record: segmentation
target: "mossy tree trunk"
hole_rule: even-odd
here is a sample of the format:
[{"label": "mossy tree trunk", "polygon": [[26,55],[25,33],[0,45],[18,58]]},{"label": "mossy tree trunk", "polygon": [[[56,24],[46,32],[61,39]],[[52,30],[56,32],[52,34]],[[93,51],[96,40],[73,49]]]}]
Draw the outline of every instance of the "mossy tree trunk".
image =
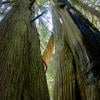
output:
[{"label": "mossy tree trunk", "polygon": [[[55,49],[57,57],[56,62],[57,69],[57,73],[55,81],[54,92],[54,100],[98,100],[100,99],[99,96],[97,87],[98,86],[96,85],[100,83],[96,83],[96,82],[92,84],[92,83],[88,85],[86,81],[85,72],[85,71],[91,67],[91,66],[88,55],[87,50],[85,46],[83,41],[83,37],[82,35],[66,10],[67,9],[63,9],[57,6],[56,9],[61,19],[61,24],[62,25],[58,26],[54,23],[55,28],[57,26],[54,33],[56,33],[55,37],[56,39],[55,44],[56,48]],[[59,27],[63,29],[59,31]],[[62,33],[62,35],[57,33]],[[58,43],[59,40],[59,45]]]},{"label": "mossy tree trunk", "polygon": [[31,20],[31,13],[29,8],[30,0],[20,0],[13,8],[9,13],[7,17],[5,17],[3,21],[0,24],[0,99],[3,100],[49,100],[49,96],[46,79],[43,63],[42,56],[41,58],[40,45],[39,36],[38,34],[34,22],[32,25]]}]

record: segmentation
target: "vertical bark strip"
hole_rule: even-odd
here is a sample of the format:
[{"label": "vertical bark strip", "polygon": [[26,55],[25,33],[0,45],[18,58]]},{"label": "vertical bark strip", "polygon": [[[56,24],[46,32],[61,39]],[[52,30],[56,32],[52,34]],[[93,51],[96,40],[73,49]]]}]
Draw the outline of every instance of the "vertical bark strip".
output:
[{"label": "vertical bark strip", "polygon": [[52,53],[53,53],[54,45],[54,34],[52,34],[49,39],[47,46],[44,52],[43,53],[43,59],[48,66],[48,64],[49,63]]},{"label": "vertical bark strip", "polygon": [[[89,85],[86,83],[85,76],[84,72],[89,68],[91,68],[91,66],[88,55],[86,48],[83,41],[83,37],[76,25],[74,23],[70,16],[66,10],[67,9],[62,9],[58,7],[57,10],[58,13],[62,21],[62,40],[61,38],[60,40],[58,36],[56,36],[58,39],[56,42],[55,40],[55,45],[57,46],[57,41],[59,40],[62,43],[58,43],[61,45],[58,45],[59,47],[55,47],[57,48],[55,49],[57,53],[56,53],[58,58],[56,59],[57,61],[57,73],[55,83],[54,96],[54,100],[99,100],[99,97],[97,87],[97,83],[92,84],[92,83]],[[57,32],[57,28],[56,30],[55,34]],[[59,50],[58,50],[59,48],[61,49]],[[58,33],[57,35],[59,35]]]},{"label": "vertical bark strip", "polygon": [[36,29],[35,25],[31,23],[31,11],[30,13],[29,7],[30,1],[28,0],[20,0],[19,4],[14,8],[16,9],[13,13],[9,18],[9,19],[3,21],[0,26],[0,99],[3,100],[49,100],[49,96],[46,79],[45,73],[42,60],[40,49],[40,45],[39,36]]},{"label": "vertical bark strip", "polygon": [[72,61],[73,63],[73,58],[71,53],[69,49],[64,47],[62,47],[61,51],[59,53],[59,59],[58,64],[57,68],[58,67],[56,79],[55,83],[54,96],[54,100],[75,100],[75,74],[74,69],[72,63],[73,65]]}]

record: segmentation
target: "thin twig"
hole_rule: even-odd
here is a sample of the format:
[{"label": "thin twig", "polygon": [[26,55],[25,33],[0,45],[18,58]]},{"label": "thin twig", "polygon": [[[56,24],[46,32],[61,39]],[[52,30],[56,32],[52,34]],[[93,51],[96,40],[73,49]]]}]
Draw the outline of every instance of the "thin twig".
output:
[{"label": "thin twig", "polygon": [[47,12],[47,10],[45,10],[45,11],[38,15],[34,18],[33,18],[31,22],[35,21],[37,19],[43,15],[43,14]]}]

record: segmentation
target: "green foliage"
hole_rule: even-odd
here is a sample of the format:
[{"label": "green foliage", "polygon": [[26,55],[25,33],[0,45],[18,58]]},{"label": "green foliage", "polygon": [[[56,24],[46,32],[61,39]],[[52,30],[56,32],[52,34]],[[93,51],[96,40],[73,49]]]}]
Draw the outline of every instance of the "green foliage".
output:
[{"label": "green foliage", "polygon": [[38,0],[36,1],[40,4],[43,4],[49,0]]},{"label": "green foliage", "polygon": [[100,1],[98,0],[70,0],[73,6],[75,6],[87,19],[91,22],[100,30],[100,17],[97,15],[100,15],[100,8],[99,10],[100,5]]},{"label": "green foliage", "polygon": [[79,4],[79,0],[69,0],[74,4]]},{"label": "green foliage", "polygon": [[37,25],[38,30],[40,37],[40,45],[42,55],[43,53],[43,52],[45,49],[47,45],[49,37],[50,32],[48,32],[47,28],[42,24],[41,23]]}]

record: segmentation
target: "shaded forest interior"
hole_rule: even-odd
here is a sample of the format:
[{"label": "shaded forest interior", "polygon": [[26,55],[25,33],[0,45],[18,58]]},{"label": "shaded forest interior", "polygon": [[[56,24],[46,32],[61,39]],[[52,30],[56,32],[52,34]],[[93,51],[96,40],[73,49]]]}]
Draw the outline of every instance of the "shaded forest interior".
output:
[{"label": "shaded forest interior", "polygon": [[0,100],[100,100],[100,1],[98,0],[36,0],[0,0]]}]

